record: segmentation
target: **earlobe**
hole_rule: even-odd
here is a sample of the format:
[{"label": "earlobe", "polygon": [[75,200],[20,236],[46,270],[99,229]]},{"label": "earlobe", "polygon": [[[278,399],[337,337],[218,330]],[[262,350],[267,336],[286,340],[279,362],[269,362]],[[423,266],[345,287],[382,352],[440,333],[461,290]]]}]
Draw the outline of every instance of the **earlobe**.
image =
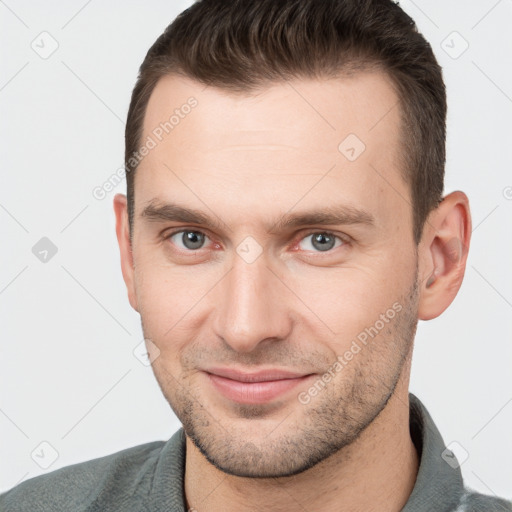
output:
[{"label": "earlobe", "polygon": [[420,244],[420,266],[421,270],[420,295],[418,318],[422,320],[428,320],[439,316],[453,301],[459,290],[463,280],[471,236],[471,218],[468,198],[463,192],[457,191],[446,196],[438,207],[429,216],[424,228],[422,240]]},{"label": "earlobe", "polygon": [[126,196],[122,194],[116,194],[113,201],[113,205],[116,218],[116,233],[120,251],[122,275],[126,285],[130,304],[138,312],[137,298],[135,290],[134,269],[134,264],[128,217],[127,200]]}]

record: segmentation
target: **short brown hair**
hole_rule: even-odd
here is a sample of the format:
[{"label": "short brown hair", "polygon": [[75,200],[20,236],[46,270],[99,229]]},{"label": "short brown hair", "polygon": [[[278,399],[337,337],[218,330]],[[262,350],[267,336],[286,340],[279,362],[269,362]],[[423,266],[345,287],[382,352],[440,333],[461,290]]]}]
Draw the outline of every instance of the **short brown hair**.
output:
[{"label": "short brown hair", "polygon": [[140,68],[138,78],[132,94],[127,120],[125,138],[125,159],[130,232],[133,224],[134,198],[134,179],[137,166],[129,157],[138,151],[141,141],[145,113],[150,96],[158,80],[167,75],[180,75],[236,93],[249,93],[271,83],[296,78],[312,78],[333,77],[368,69],[381,69],[389,75],[398,96],[401,112],[401,173],[411,192],[413,215],[413,234],[416,245],[420,241],[426,217],[442,200],[444,178],[446,121],[446,93],[441,70],[430,45],[418,31],[414,21],[392,0],[199,0],[176,17],[150,49]]}]

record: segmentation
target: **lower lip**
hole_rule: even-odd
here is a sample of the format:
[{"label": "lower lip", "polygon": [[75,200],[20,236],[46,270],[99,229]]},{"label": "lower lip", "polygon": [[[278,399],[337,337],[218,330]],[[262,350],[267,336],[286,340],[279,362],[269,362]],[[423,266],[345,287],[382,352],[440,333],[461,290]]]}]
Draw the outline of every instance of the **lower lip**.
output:
[{"label": "lower lip", "polygon": [[214,387],[227,398],[240,403],[253,404],[259,404],[269,402],[291,390],[313,375],[307,375],[302,377],[260,382],[242,382],[208,373],[207,374]]}]

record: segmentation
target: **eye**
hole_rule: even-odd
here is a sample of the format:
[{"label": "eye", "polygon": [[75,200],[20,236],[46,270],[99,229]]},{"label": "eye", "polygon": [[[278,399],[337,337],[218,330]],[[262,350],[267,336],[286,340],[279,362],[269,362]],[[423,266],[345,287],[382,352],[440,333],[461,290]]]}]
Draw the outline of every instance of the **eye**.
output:
[{"label": "eye", "polygon": [[[330,250],[340,246],[346,242],[340,237],[328,232],[313,232],[302,238],[298,245],[300,249],[308,251],[313,250],[313,251],[326,252]],[[310,242],[303,243],[308,240]]]},{"label": "eye", "polygon": [[166,237],[173,242],[173,244],[178,246],[178,248],[188,251],[192,251],[196,250],[201,249],[205,241],[208,237],[203,233],[199,231],[191,230],[182,230],[170,234]]}]

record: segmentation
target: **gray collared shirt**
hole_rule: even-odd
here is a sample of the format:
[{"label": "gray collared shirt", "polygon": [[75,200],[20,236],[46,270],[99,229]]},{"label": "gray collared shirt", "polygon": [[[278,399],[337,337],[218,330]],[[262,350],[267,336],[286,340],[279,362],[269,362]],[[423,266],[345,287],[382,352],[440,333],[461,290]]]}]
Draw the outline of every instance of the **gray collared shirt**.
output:
[{"label": "gray collared shirt", "polygon": [[[180,428],[167,442],[157,441],[137,446],[103,457],[65,467],[26,481],[0,496],[0,512],[54,512],[58,511],[89,512],[186,512],[184,496],[185,442],[184,430]],[[445,447],[442,437],[425,407],[417,397],[410,392],[410,432],[420,458],[420,464],[414,488],[402,512],[512,512],[512,502],[496,497],[480,494],[464,486],[460,468],[455,455]]]}]

